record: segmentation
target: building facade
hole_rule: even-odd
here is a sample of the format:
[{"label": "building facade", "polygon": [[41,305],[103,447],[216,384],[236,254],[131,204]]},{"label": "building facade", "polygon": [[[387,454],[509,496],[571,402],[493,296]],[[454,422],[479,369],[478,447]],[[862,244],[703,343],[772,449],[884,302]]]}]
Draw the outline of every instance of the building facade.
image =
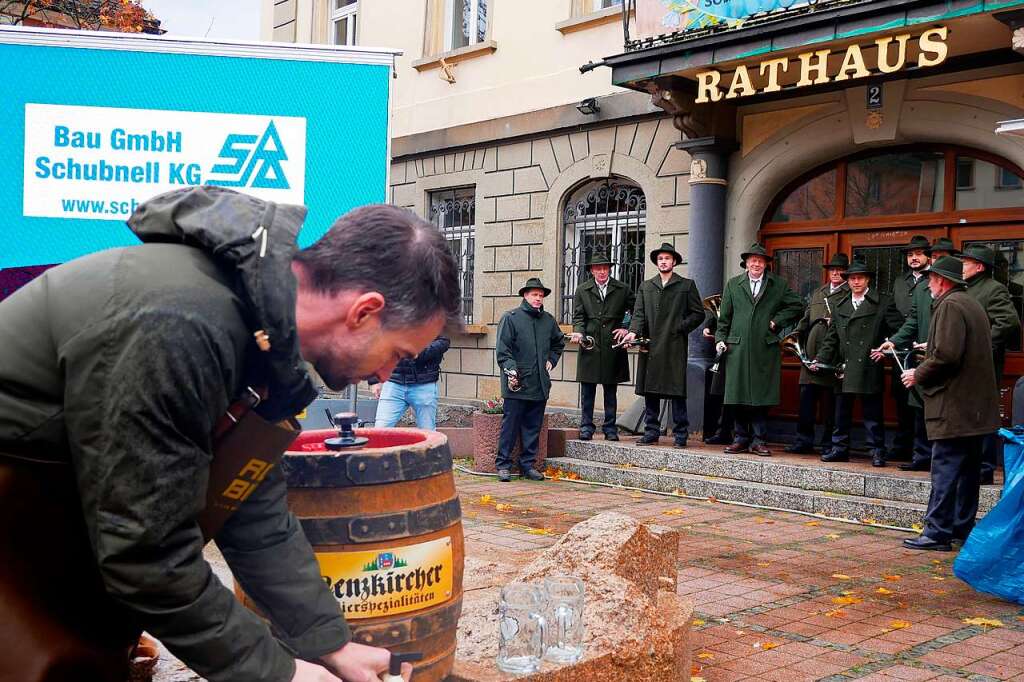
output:
[{"label": "building facade", "polygon": [[[464,272],[464,311],[469,333],[455,340],[445,360],[442,395],[462,399],[488,398],[499,391],[493,351],[496,320],[517,302],[515,291],[528,276],[540,276],[554,291],[546,306],[563,324],[571,320],[571,297],[591,248],[609,248],[617,263],[614,275],[634,285],[654,273],[646,253],[667,240],[687,258],[680,270],[696,280],[703,296],[720,292],[725,279],[739,272],[739,253],[753,241],[765,242],[780,272],[802,294],[821,282],[823,265],[837,250],[863,257],[879,272],[878,286],[886,290],[902,268],[898,247],[913,235],[950,236],[958,246],[980,241],[994,246],[1002,259],[996,276],[1012,286],[1019,311],[1024,273],[1024,146],[1017,135],[995,134],[1001,123],[1024,117],[1024,63],[1014,49],[1019,3],[845,1],[779,7],[775,0],[715,4],[717,15],[701,13],[692,3],[639,0],[626,9],[609,0],[359,0],[264,0],[263,38],[302,42],[350,42],[403,49],[394,86],[391,200],[436,223],[448,236]],[[698,419],[710,346],[694,338],[691,343],[690,408]],[[571,407],[578,404],[574,351],[555,371],[551,403]],[[786,366],[781,413],[795,413],[797,366]],[[1019,339],[1008,357],[1005,386],[1024,373]],[[579,66],[604,58],[601,66],[581,74]]]}]

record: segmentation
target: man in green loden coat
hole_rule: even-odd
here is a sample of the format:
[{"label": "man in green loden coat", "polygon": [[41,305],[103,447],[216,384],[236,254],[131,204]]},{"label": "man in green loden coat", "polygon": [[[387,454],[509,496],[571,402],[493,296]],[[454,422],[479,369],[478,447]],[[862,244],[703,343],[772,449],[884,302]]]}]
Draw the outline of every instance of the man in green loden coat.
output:
[{"label": "man in green loden coat", "polygon": [[[815,420],[818,407],[822,403],[823,417],[823,430],[821,442],[824,451],[830,447],[834,423],[836,379],[833,374],[812,372],[803,366],[800,373],[800,399],[796,441],[783,449],[788,453],[809,454],[814,453]],[[829,263],[823,266],[829,281],[811,293],[804,315],[797,327],[797,332],[806,337],[805,350],[808,358],[814,358],[830,326],[834,311],[844,296],[849,294],[849,287],[845,280],[850,258],[844,253],[835,253]]]},{"label": "man in green loden coat", "polygon": [[641,445],[655,444],[659,439],[661,434],[660,409],[662,400],[670,400],[672,405],[674,445],[682,448],[687,444],[689,425],[686,402],[686,374],[688,350],[688,334],[702,324],[704,317],[703,305],[695,282],[672,272],[682,261],[682,256],[667,242],[650,253],[650,258],[657,268],[658,274],[642,283],[638,293],[629,332],[624,338],[629,343],[640,337],[649,339],[647,351],[639,353],[637,363],[636,393],[645,398],[644,435],[636,442]]},{"label": "man in green loden coat", "polygon": [[502,394],[504,406],[496,463],[500,482],[507,482],[511,480],[512,453],[517,441],[521,439],[522,447],[519,462],[520,476],[534,480],[543,480],[543,475],[534,468],[543,416],[551,385],[550,372],[557,364],[565,346],[564,336],[556,321],[543,307],[543,299],[552,292],[537,277],[529,278],[519,291],[522,301],[518,307],[505,313],[499,322],[495,352],[497,363],[502,372]]},{"label": "man in green loden coat", "polygon": [[594,340],[594,346],[590,350],[581,347],[577,357],[577,380],[581,385],[581,417],[580,440],[591,440],[595,427],[593,416],[597,384],[602,385],[604,400],[604,417],[602,429],[606,440],[619,441],[616,422],[617,410],[617,384],[629,381],[628,355],[625,348],[611,348],[627,334],[627,317],[634,306],[635,295],[627,285],[610,276],[612,263],[605,254],[594,252],[588,264],[592,277],[579,285],[574,295],[573,308],[573,333],[570,341],[579,344],[588,336]]},{"label": "man in green loden coat", "polygon": [[[263,422],[262,435],[301,410],[318,395],[307,361],[333,390],[368,377],[386,380],[399,358],[415,356],[448,324],[459,327],[459,271],[436,227],[395,206],[367,206],[344,215],[312,246],[299,251],[296,240],[306,214],[303,206],[279,205],[219,187],[189,187],[157,196],[138,207],[127,223],[143,244],[99,252],[56,266],[0,303],[0,514],[0,600],[5,610],[0,639],[9,645],[0,660],[0,680],[125,682],[131,645],[144,628],[196,672],[212,682],[285,682],[373,679],[388,667],[388,651],[353,642],[338,601],[327,588],[301,525],[288,510],[283,469],[242,452],[244,497],[233,481],[221,495],[240,502],[218,531],[201,521],[209,509],[207,489],[225,454],[213,438],[228,409],[265,387],[262,399],[231,413],[237,428]],[[248,609],[214,575],[202,554],[211,533],[232,571],[263,616]],[[250,437],[242,450],[259,450],[264,444]]]},{"label": "man in green loden coat", "polygon": [[[993,360],[997,382],[997,392],[1002,380],[1007,345],[1020,336],[1020,322],[1007,287],[993,278],[991,273],[995,265],[995,252],[985,245],[975,244],[966,247],[962,257],[964,277],[967,282],[967,292],[979,302],[985,311],[991,326]],[[981,475],[981,485],[992,484],[997,463],[1000,440],[996,432],[985,437]]]},{"label": "man in green loden coat", "polygon": [[779,386],[781,375],[781,361],[779,331],[799,320],[803,309],[801,299],[782,278],[767,271],[768,264],[772,259],[762,245],[754,243],[742,256],[741,266],[748,271],[729,280],[724,290],[719,321],[716,332],[716,351],[728,353],[728,365],[724,403],[736,406],[735,441],[724,449],[730,454],[750,451],[761,456],[770,456],[771,452],[766,446],[768,409],[779,403]]},{"label": "man in green loden coat", "polygon": [[923,396],[928,435],[933,444],[931,475],[932,489],[921,535],[903,542],[908,549],[950,551],[952,540],[965,540],[973,528],[978,507],[982,441],[1000,427],[999,404],[992,355],[990,324],[984,309],[965,289],[962,262],[955,257],[943,257],[933,262],[929,269],[929,285],[934,301],[929,328],[926,356],[918,366],[903,373],[902,380],[907,387],[918,386]]},{"label": "man in green loden coat", "polygon": [[[930,262],[931,247],[926,236],[916,234],[902,250],[909,270],[895,280],[893,298],[898,310],[904,318],[904,324],[878,349],[882,351],[913,350],[914,344],[922,344],[926,341],[932,302],[925,271]],[[902,383],[898,366],[893,362],[892,394],[897,408],[898,431],[894,440],[893,457],[906,460],[897,466],[902,470],[927,471],[930,465],[931,445],[927,437],[922,404]],[[913,365],[914,353],[906,354],[905,365]]]},{"label": "man in green loden coat", "polygon": [[[873,467],[885,467],[886,453],[883,405],[884,381],[884,355],[875,349],[890,333],[901,325],[902,319],[891,297],[869,287],[874,275],[863,262],[855,261],[847,272],[850,293],[837,304],[831,324],[815,358],[820,358],[823,363],[834,365],[845,363],[842,378],[838,381],[835,412],[835,424],[830,450],[822,455],[822,461],[830,462],[849,461],[850,434],[855,399],[860,399]],[[811,365],[812,371],[818,366],[816,362]]]}]

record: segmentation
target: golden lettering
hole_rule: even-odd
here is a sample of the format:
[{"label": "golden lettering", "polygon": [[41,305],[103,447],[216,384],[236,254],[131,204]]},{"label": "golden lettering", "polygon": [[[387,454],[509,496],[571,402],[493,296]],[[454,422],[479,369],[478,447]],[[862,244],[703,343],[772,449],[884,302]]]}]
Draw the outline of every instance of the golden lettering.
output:
[{"label": "golden lettering", "polygon": [[[862,78],[870,76],[870,71],[866,68],[860,46],[855,44],[848,47],[839,70],[834,79],[836,81],[846,80],[852,78]],[[854,73],[849,74],[850,70]]]},{"label": "golden lettering", "polygon": [[776,92],[781,90],[778,80],[780,69],[783,74],[788,70],[789,59],[784,57],[766,61],[761,63],[759,69],[760,74],[764,77],[766,69],[768,70],[768,78],[767,85],[764,87],[763,92]]},{"label": "golden lettering", "polygon": [[[893,73],[903,68],[906,60],[906,49],[910,34],[902,34],[900,35],[887,37],[876,40],[878,59],[878,68],[881,73]],[[895,63],[889,63],[889,44],[894,40],[896,41],[898,50],[898,57]]]},{"label": "golden lettering", "polygon": [[[948,33],[947,27],[943,26],[925,31],[919,38],[919,46],[920,52],[917,63],[919,67],[925,67],[938,65],[945,61],[948,55],[948,45],[945,43]],[[939,38],[935,41],[933,38]]]},{"label": "golden lettering", "polygon": [[746,66],[741,65],[736,68],[729,90],[726,95],[726,99],[732,99],[741,96],[747,96],[756,94],[756,90],[752,84]]},{"label": "golden lettering", "polygon": [[244,501],[256,486],[242,479],[234,479],[222,493],[223,497],[234,500]]},{"label": "golden lettering", "polygon": [[719,85],[721,78],[721,73],[717,71],[712,70],[697,74],[698,83],[697,92],[695,103],[699,103],[716,102],[722,100],[722,94],[720,90]]},{"label": "golden lettering", "polygon": [[248,478],[255,481],[262,481],[269,469],[268,463],[260,459],[252,458],[237,475],[241,478]]},{"label": "golden lettering", "polygon": [[[816,84],[821,84],[828,83],[830,79],[827,73],[827,63],[828,57],[831,53],[831,50],[826,49],[813,52],[805,53],[797,55],[801,62],[801,79],[796,83],[797,87],[801,87]],[[812,71],[816,74],[812,80],[811,76]],[[816,63],[812,63],[812,59],[817,59]]]}]

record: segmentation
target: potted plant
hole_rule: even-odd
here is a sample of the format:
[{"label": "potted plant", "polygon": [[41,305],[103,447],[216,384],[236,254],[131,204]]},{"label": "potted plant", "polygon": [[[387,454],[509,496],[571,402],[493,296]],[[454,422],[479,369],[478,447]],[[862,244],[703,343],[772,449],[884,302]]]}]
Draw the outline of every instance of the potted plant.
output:
[{"label": "potted plant", "polygon": [[[487,473],[495,473],[498,443],[504,410],[504,400],[497,396],[485,401],[482,407],[472,415],[473,431],[473,450],[474,470]],[[535,466],[538,470],[543,471],[548,449],[548,438],[549,416],[545,414],[542,423]],[[513,471],[518,467],[516,463],[521,450],[521,443],[517,442],[513,455]]]}]

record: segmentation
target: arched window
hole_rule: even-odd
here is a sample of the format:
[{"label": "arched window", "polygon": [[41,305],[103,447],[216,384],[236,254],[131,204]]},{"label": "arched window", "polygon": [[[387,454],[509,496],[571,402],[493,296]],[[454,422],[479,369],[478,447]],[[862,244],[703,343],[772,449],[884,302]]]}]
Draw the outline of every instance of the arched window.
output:
[{"label": "arched window", "polygon": [[561,322],[571,323],[573,297],[577,286],[590,276],[585,265],[595,250],[604,251],[614,262],[611,275],[636,290],[642,282],[645,262],[646,200],[644,193],[639,187],[625,179],[612,178],[589,182],[570,192],[563,213],[563,257]]}]

